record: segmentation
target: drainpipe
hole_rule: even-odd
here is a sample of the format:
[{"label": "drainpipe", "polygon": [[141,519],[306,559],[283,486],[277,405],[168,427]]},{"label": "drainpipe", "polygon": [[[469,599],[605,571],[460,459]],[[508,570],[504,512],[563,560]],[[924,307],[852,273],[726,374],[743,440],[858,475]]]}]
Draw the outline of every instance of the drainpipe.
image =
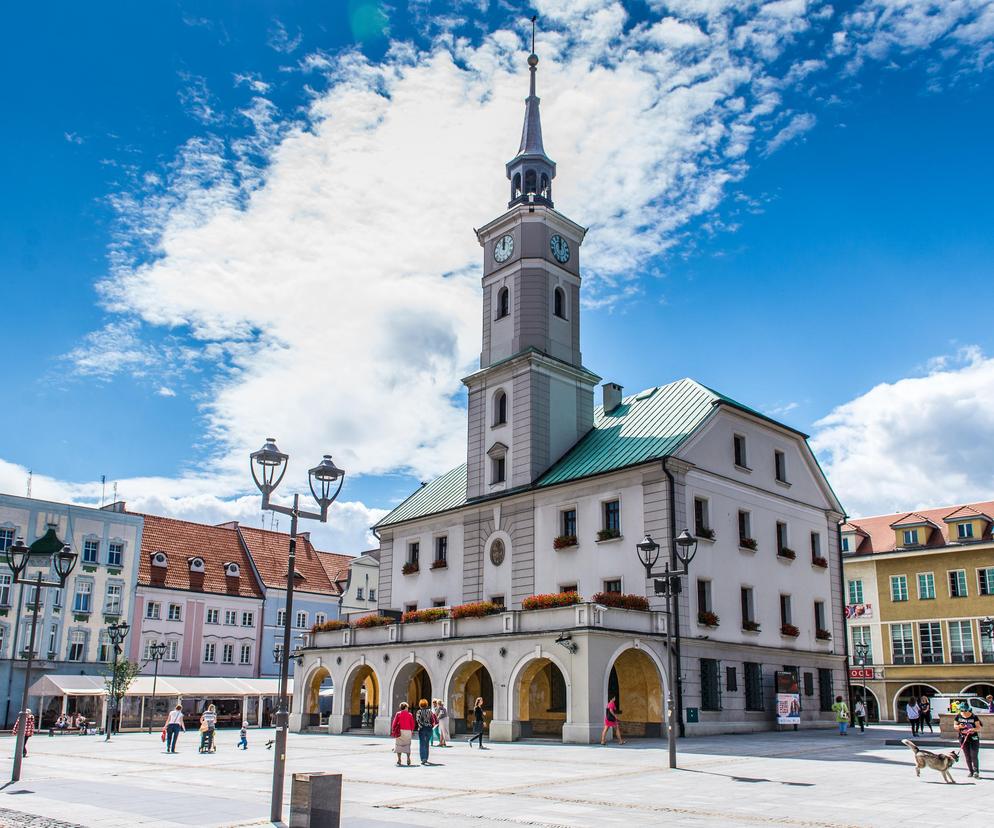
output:
[{"label": "drainpipe", "polygon": [[[839,567],[839,587],[842,600],[843,628],[843,635],[844,645],[843,650],[845,657],[845,671],[846,703],[848,704],[852,698],[852,690],[849,672],[850,657],[848,627],[845,615],[846,590],[841,539],[841,527],[846,518],[844,514],[836,527],[836,533]],[[882,714],[878,704],[878,722]]]},{"label": "drainpipe", "polygon": [[[685,737],[685,730],[681,675],[682,671],[682,663],[679,612],[679,599],[677,595],[672,616],[673,626],[673,642],[668,642],[668,646],[675,644],[676,676],[671,678],[675,683],[675,699],[677,711],[678,737]],[[675,529],[676,525],[675,507],[676,503],[675,492],[675,480],[666,463],[670,458],[668,454],[662,461],[662,468],[667,477],[669,486],[669,508],[671,525],[670,548],[670,565],[676,569],[677,563],[675,541],[677,534]]]}]

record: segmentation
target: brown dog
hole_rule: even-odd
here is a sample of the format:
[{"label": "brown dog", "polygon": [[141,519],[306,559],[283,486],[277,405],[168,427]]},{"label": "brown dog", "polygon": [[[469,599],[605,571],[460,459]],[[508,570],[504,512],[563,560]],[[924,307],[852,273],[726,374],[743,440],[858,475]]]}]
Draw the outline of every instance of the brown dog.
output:
[{"label": "brown dog", "polygon": [[955,750],[945,753],[936,753],[921,749],[911,740],[903,739],[902,743],[912,749],[916,767],[916,776],[920,776],[920,770],[926,766],[940,772],[945,782],[956,784],[949,771],[959,758],[959,751]]}]

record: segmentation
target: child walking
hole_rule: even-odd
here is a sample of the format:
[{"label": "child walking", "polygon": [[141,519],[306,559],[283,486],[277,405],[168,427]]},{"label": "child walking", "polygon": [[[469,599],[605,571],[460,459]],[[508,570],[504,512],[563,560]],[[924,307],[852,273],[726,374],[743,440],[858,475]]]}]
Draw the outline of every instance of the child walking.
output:
[{"label": "child walking", "polygon": [[240,739],[237,746],[243,750],[247,750],[247,736],[248,722],[243,720],[240,732]]}]

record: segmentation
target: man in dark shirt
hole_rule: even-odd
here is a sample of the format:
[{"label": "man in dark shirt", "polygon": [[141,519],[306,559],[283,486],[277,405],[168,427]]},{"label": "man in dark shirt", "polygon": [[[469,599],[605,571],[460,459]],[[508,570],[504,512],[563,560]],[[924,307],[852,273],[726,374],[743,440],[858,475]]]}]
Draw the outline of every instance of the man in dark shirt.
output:
[{"label": "man in dark shirt", "polygon": [[959,735],[960,742],[970,775],[975,778],[980,779],[979,766],[979,757],[980,737],[979,732],[983,724],[968,705],[963,706],[954,719],[955,727]]}]

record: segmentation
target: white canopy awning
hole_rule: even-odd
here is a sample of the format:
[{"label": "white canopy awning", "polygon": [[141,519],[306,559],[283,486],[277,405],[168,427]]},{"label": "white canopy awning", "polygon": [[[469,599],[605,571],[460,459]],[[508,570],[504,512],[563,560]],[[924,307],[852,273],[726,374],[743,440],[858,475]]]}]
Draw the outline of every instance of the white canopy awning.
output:
[{"label": "white canopy awning", "polygon": [[[155,683],[156,696],[208,697],[238,697],[268,695],[276,696],[279,691],[279,680],[275,678],[247,678],[189,677],[160,676]],[[30,695],[48,697],[66,695],[73,696],[106,695],[105,679],[101,676],[75,675],[47,675],[38,679],[30,688]],[[152,696],[153,676],[137,676],[126,692],[126,696]],[[288,691],[292,695],[294,681],[290,679]]]}]

